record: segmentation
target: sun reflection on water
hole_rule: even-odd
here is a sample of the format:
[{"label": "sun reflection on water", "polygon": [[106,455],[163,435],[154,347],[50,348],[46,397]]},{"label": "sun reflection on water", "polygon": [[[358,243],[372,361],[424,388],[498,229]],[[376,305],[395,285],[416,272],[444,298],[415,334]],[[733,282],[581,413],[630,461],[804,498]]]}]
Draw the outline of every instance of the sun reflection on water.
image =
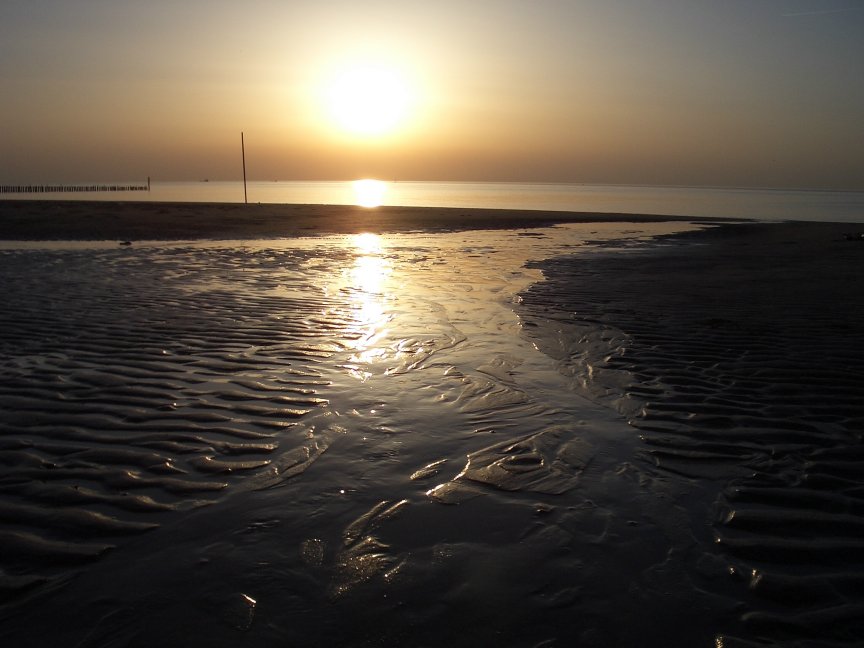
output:
[{"label": "sun reflection on water", "polygon": [[356,259],[355,263],[351,270],[352,288],[363,292],[366,297],[380,297],[384,290],[384,285],[390,273],[390,265],[388,261],[379,257],[363,256]]},{"label": "sun reflection on water", "polygon": [[383,251],[383,243],[380,235],[369,233],[362,233],[351,236],[351,243],[358,253],[366,255],[380,255]]},{"label": "sun reflection on water", "polygon": [[382,205],[387,191],[387,184],[382,181],[371,179],[364,179],[356,181],[352,184],[355,196],[355,203],[359,206],[367,208],[374,208]]},{"label": "sun reflection on water", "polygon": [[351,357],[351,363],[357,363],[358,367],[351,370],[352,375],[362,380],[367,379],[371,374],[361,369],[359,365],[367,364],[384,355],[387,350],[378,344],[386,334],[385,326],[390,318],[386,309],[386,304],[390,296],[389,280],[392,273],[392,263],[384,254],[383,242],[380,236],[368,233],[351,236],[349,240],[356,254],[353,266],[348,271],[348,279],[353,302],[354,315],[361,335],[354,344],[355,353]]}]

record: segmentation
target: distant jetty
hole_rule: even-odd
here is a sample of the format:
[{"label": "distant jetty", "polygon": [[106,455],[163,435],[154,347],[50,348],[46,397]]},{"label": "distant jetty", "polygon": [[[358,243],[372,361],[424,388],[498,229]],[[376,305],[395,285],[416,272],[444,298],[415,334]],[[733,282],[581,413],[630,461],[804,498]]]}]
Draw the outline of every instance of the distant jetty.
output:
[{"label": "distant jetty", "polygon": [[142,191],[150,191],[150,181],[149,177],[146,183],[136,184],[85,184],[63,185],[40,185],[34,184],[0,185],[0,194],[7,194],[62,193],[85,192],[119,192]]}]

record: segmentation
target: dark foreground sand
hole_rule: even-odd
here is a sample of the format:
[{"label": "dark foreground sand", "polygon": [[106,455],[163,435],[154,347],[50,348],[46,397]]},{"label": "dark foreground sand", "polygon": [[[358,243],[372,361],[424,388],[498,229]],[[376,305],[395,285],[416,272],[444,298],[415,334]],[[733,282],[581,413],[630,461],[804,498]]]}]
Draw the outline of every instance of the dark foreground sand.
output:
[{"label": "dark foreground sand", "polygon": [[[541,262],[547,281],[533,285],[524,295],[525,314],[539,346],[555,358],[579,388],[622,412],[641,435],[643,458],[658,468],[655,475],[680,476],[687,485],[672,502],[689,510],[695,536],[712,541],[722,550],[714,587],[740,582],[742,635],[754,643],[726,638],[720,646],[848,646],[864,643],[864,292],[864,242],[848,236],[850,225],[797,223],[731,225],[667,238],[664,246],[625,253],[605,252]],[[700,565],[707,575],[712,569],[707,560]]]},{"label": "dark foreground sand", "polygon": [[[403,238],[391,250],[353,249],[340,241],[304,246],[113,246],[89,249],[3,250],[0,259],[4,303],[0,326],[0,638],[5,646],[463,646],[830,647],[860,645],[864,632],[864,291],[864,243],[843,237],[856,226],[824,224],[734,224],[637,243],[645,218],[621,216],[617,242],[591,215],[324,207],[0,202],[0,238],[143,240],[206,238],[247,239],[355,231],[445,231],[585,221],[578,237],[593,244],[552,245],[561,230]],[[556,258],[532,257],[545,282],[512,264],[513,250],[543,250],[546,239]],[[522,289],[518,306],[506,296]]]}]

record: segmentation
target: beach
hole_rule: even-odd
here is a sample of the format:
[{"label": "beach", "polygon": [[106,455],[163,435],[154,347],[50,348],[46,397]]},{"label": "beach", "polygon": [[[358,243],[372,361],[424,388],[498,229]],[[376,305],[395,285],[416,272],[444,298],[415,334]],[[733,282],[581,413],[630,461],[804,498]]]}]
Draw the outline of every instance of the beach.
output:
[{"label": "beach", "polygon": [[14,646],[724,646],[849,646],[863,636],[864,396],[864,246],[854,224],[721,222],[678,217],[431,208],[0,201],[0,272],[4,302],[0,324],[0,638]]},{"label": "beach", "polygon": [[668,493],[673,513],[689,520],[693,548],[713,544],[720,549],[716,565],[706,554],[691,556],[693,572],[740,583],[742,635],[754,643],[728,640],[721,645],[764,645],[755,639],[797,646],[855,645],[864,634],[861,618],[862,551],[864,390],[864,301],[857,287],[864,267],[864,247],[847,226],[789,223],[781,225],[736,225],[668,238],[669,246],[622,255],[611,253],[541,262],[547,281],[532,286],[524,296],[539,346],[558,360],[576,389],[621,412],[640,435],[642,459],[655,467],[651,478],[677,485]]},{"label": "beach", "polygon": [[555,211],[466,209],[430,207],[381,207],[373,209],[349,205],[299,205],[216,203],[211,204],[177,203],[58,201],[0,201],[0,240],[106,240],[261,239],[333,234],[400,232],[436,232],[475,229],[510,229],[520,227],[541,227],[563,222],[650,222],[689,221],[693,218],[677,216],[561,212]]}]

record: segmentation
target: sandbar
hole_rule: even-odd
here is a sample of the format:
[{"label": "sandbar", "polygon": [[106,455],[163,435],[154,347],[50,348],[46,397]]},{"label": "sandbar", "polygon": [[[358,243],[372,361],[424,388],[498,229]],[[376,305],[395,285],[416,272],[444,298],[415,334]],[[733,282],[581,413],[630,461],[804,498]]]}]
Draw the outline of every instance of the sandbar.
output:
[{"label": "sandbar", "polygon": [[225,203],[176,203],[0,200],[0,240],[113,240],[259,239],[368,232],[375,233],[424,231],[432,232],[539,227],[568,222],[655,222],[700,220],[679,216],[618,214],[520,210],[402,207],[380,207],[371,209],[355,206],[332,205],[243,204]]}]

